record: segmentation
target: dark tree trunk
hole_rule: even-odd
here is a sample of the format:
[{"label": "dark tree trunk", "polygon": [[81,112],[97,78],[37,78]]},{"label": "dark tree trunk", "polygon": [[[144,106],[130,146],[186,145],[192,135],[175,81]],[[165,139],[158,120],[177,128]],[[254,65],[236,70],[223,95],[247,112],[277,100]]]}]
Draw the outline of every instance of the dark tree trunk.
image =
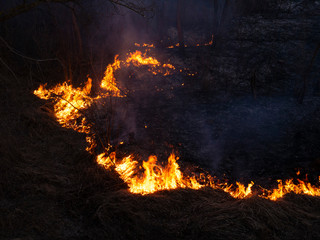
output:
[{"label": "dark tree trunk", "polygon": [[165,20],[165,0],[160,0],[159,2],[159,6],[158,23],[158,40],[161,45],[163,38],[164,40],[164,36]]},{"label": "dark tree trunk", "polygon": [[303,103],[304,99],[304,98],[306,94],[308,83],[308,77],[312,69],[312,67],[314,63],[319,51],[320,51],[320,43],[319,43],[314,52],[310,63],[308,65],[303,78],[303,86],[298,96],[298,101],[301,105]]},{"label": "dark tree trunk", "polygon": [[213,24],[213,33],[212,33],[214,37],[216,36],[218,27],[218,0],[213,0],[213,14],[212,18]]},{"label": "dark tree trunk", "polygon": [[184,38],[182,22],[182,18],[183,4],[183,0],[178,0],[177,3],[177,26],[178,36],[179,46],[181,50],[182,54],[184,51]]}]

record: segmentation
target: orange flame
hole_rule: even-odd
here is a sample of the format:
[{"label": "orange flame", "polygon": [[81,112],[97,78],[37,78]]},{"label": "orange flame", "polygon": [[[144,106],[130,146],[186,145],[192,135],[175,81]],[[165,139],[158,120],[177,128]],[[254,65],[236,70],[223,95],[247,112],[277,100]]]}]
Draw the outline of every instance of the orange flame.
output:
[{"label": "orange flame", "polygon": [[111,96],[120,97],[121,95],[119,88],[116,85],[116,80],[114,74],[116,70],[120,69],[120,64],[119,55],[116,55],[113,64],[109,64],[106,69],[105,72],[104,76],[101,82],[101,88],[105,89],[106,90],[110,93],[111,93]]},{"label": "orange flame", "polygon": [[144,44],[135,43],[134,45],[137,47],[151,48],[155,48],[155,45],[154,44],[142,43]]},{"label": "orange flame", "polygon": [[146,65],[155,66],[159,66],[160,64],[158,60],[154,58],[150,57],[146,57],[146,53],[144,54],[143,55],[141,51],[136,51],[133,53],[129,53],[129,55],[126,60],[126,61],[128,64],[131,63],[135,65],[136,66]]},{"label": "orange flame", "polygon": [[[86,149],[92,154],[97,145],[94,132],[92,130],[92,125],[87,121],[84,111],[90,107],[97,99],[108,96],[117,97],[122,97],[120,90],[116,84],[115,71],[119,70],[123,66],[128,66],[132,64],[137,67],[143,66],[147,66],[149,71],[156,75],[160,73],[165,76],[171,73],[176,68],[170,64],[162,64],[156,59],[152,57],[147,57],[145,52],[143,55],[139,50],[135,52],[128,54],[126,60],[122,61],[116,56],[113,63],[107,66],[103,79],[101,80],[100,87],[108,92],[107,94],[101,94],[96,97],[91,97],[92,79],[88,77],[88,80],[83,87],[74,88],[69,82],[65,82],[47,90],[46,85],[40,85],[38,89],[33,93],[40,98],[47,100],[52,99],[54,103],[54,112],[58,122],[64,127],[74,129],[75,131],[87,134],[86,139],[88,145]],[[148,160],[143,162],[142,166],[131,155],[121,159],[117,159],[114,152],[109,155],[103,153],[97,156],[97,163],[107,169],[114,169],[128,186],[130,192],[138,194],[148,194],[163,190],[170,190],[180,188],[188,188],[196,190],[206,186],[216,189],[220,189],[228,193],[233,197],[242,199],[252,195],[252,191],[253,181],[246,186],[238,182],[234,185],[225,183],[216,183],[213,177],[208,174],[201,173],[199,177],[195,175],[189,176],[182,172],[178,163],[178,159],[173,153],[169,156],[167,164],[163,165],[159,163],[156,156],[150,156]],[[320,187],[311,185],[307,180],[303,181],[298,179],[298,183],[294,183],[292,178],[284,183],[278,179],[278,187],[271,190],[266,190],[263,194],[258,196],[271,200],[276,200],[283,197],[286,193],[304,194],[315,196],[320,196]]]},{"label": "orange flame", "polygon": [[133,64],[133,65],[137,67],[144,66],[148,66],[148,71],[152,73],[153,75],[162,74],[166,76],[170,75],[175,68],[172,64],[163,64],[161,65],[159,61],[155,58],[146,56],[146,51],[143,55],[141,51],[136,51],[132,53],[129,53],[127,58],[126,61],[127,65]]},{"label": "orange flame", "polygon": [[[303,181],[298,179],[298,183],[296,185],[293,181],[293,179],[285,180],[285,184],[284,185],[282,180],[278,180],[278,188],[271,190],[267,190],[267,193],[261,196],[274,201],[280,198],[289,193],[302,194],[304,194],[314,196],[320,196],[320,187],[318,187],[311,185],[311,183]],[[320,181],[320,176],[319,178],[319,183]]]},{"label": "orange flame", "polygon": [[54,110],[57,120],[62,126],[67,128],[71,128],[79,132],[88,133],[90,132],[90,126],[83,115],[82,111],[88,108],[92,104],[93,100],[89,95],[91,91],[92,83],[91,77],[87,82],[83,88],[75,88],[67,82],[62,83],[64,84],[59,84],[53,88],[48,90],[44,87],[47,85],[40,85],[39,89],[34,91],[34,94],[40,98],[47,100],[53,98],[55,99]]},{"label": "orange flame", "polygon": [[[167,165],[163,166],[157,162],[157,156],[150,156],[148,160],[142,163],[142,168],[143,172],[139,175],[138,166],[138,162],[131,156],[125,157],[117,163],[114,152],[109,157],[104,154],[100,154],[97,158],[97,163],[108,169],[115,163],[115,169],[123,181],[127,183],[130,192],[138,194],[148,194],[163,190],[171,190],[179,188],[188,188],[196,190],[206,186],[218,189],[221,189],[228,193],[235,198],[246,198],[252,194],[251,188],[253,185],[253,181],[246,187],[238,182],[237,187],[234,189],[233,185],[215,184],[213,180],[209,180],[207,184],[201,183],[201,179],[198,179],[194,176],[187,176],[183,174],[177,162],[179,158],[176,157],[173,153],[169,156]],[[207,179],[214,179],[210,176],[206,176]]]}]

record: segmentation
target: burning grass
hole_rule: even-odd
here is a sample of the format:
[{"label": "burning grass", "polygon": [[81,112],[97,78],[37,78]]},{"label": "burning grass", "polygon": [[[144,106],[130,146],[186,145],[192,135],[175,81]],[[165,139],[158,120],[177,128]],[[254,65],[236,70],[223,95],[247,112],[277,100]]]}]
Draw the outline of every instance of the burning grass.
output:
[{"label": "burning grass", "polygon": [[219,239],[318,239],[320,235],[319,229],[320,219],[320,198],[290,194],[275,202],[256,197],[241,200],[235,199],[220,189],[204,188],[199,190],[183,189],[163,191],[148,195],[131,194],[117,173],[112,171],[107,174],[104,168],[96,164],[95,159],[85,151],[84,133],[79,133],[63,128],[56,123],[49,108],[41,108],[42,102],[35,98],[24,89],[19,87],[8,78],[2,90],[7,93],[1,95],[1,109],[8,114],[0,115],[2,124],[1,132],[6,138],[1,141],[1,199],[0,236],[4,239],[20,238],[25,239]]},{"label": "burning grass", "polygon": [[[109,71],[107,66],[105,92],[99,96],[92,96],[90,79],[83,87],[75,87],[68,83],[60,84],[53,88],[40,87],[35,93],[44,99],[49,98],[53,101],[45,104],[30,94],[18,83],[5,79],[2,89],[0,109],[8,114],[1,115],[2,133],[3,139],[0,146],[1,168],[0,236],[5,239],[19,238],[34,239],[259,239],[320,239],[320,201],[319,197],[292,194],[292,192],[301,193],[310,189],[308,183],[295,182],[291,187],[285,182],[273,191],[278,191],[282,194],[276,202],[258,196],[256,191],[251,191],[251,186],[224,184],[206,174],[205,179],[198,174],[189,176],[175,155],[170,155],[167,164],[160,163],[155,156],[151,156],[148,161],[140,161],[133,155],[118,156],[110,151],[104,150],[98,159],[88,153],[88,144],[96,149],[102,150],[84,139],[94,130],[83,120],[83,112],[90,108],[92,102],[114,93],[117,98],[122,93],[118,88],[114,76],[114,71]],[[275,192],[270,192],[270,199]],[[64,114],[57,114],[60,110]],[[55,122],[54,118],[61,124]]]},{"label": "burning grass", "polygon": [[[48,90],[42,85],[34,93],[37,97],[47,100],[52,99],[54,102],[54,109],[55,115],[58,121],[63,127],[70,128],[78,132],[87,134],[86,140],[88,144],[87,148],[88,152],[93,153],[95,148],[98,144],[95,137],[98,133],[92,129],[94,122],[89,123],[82,112],[88,109],[96,100],[107,97],[126,97],[121,94],[116,81],[115,72],[124,66],[127,67],[132,64],[136,67],[147,66],[147,70],[154,74],[161,73],[164,77],[169,74],[168,69],[175,70],[174,66],[170,64],[162,64],[154,57],[147,56],[147,51],[143,54],[139,51],[129,52],[124,60],[119,60],[119,56],[115,57],[114,63],[108,65],[100,85],[103,91],[94,97],[90,96],[92,84],[90,77],[83,88],[75,88],[71,85],[67,83],[62,84]],[[128,186],[131,193],[148,194],[163,190],[171,190],[179,188],[199,189],[208,186],[215,189],[221,189],[235,198],[246,198],[252,196],[252,188],[255,182],[251,181],[247,186],[239,182],[234,185],[227,182],[216,182],[213,176],[202,173],[198,176],[192,175],[187,175],[182,172],[177,162],[178,158],[172,153],[169,157],[166,165],[162,165],[157,162],[157,157],[152,155],[148,157],[148,161],[144,161],[140,164],[130,155],[126,156],[121,159],[116,158],[116,152],[110,152],[112,146],[108,142],[102,151],[97,157],[97,163],[101,165],[107,170],[112,167],[118,173],[120,177]],[[320,196],[320,187],[299,179],[297,184],[291,179],[287,179],[284,185],[280,179],[277,189],[265,189],[258,196],[275,201],[289,193],[304,194],[315,196]],[[163,69],[167,69],[165,73],[162,73]]]}]

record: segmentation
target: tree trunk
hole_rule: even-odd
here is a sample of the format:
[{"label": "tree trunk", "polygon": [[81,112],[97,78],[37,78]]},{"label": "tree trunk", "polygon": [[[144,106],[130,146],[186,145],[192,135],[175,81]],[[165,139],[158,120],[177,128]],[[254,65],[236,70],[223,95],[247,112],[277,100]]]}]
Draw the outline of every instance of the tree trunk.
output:
[{"label": "tree trunk", "polygon": [[183,0],[178,0],[177,3],[177,26],[178,36],[179,46],[182,53],[184,53],[184,38],[182,22],[182,16],[183,4]]},{"label": "tree trunk", "polygon": [[308,77],[312,69],[312,67],[314,63],[319,51],[320,51],[320,43],[319,43],[314,52],[310,63],[309,64],[305,72],[303,79],[303,86],[298,96],[298,101],[301,105],[303,103],[304,99],[304,98],[306,94],[308,83]]},{"label": "tree trunk", "polygon": [[218,25],[218,0],[213,0],[213,14],[212,18],[213,24],[213,36],[215,37],[217,33]]},{"label": "tree trunk", "polygon": [[159,6],[158,23],[158,40],[160,44],[161,44],[164,38],[164,34],[165,20],[165,0],[160,0]]}]

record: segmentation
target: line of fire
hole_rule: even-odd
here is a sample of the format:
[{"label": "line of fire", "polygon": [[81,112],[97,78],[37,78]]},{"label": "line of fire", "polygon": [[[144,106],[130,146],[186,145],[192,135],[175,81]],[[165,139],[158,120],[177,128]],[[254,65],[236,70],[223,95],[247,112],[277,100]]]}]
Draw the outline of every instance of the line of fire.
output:
[{"label": "line of fire", "polygon": [[0,145],[1,172],[0,201],[0,236],[6,239],[300,239],[320,239],[320,0],[238,0],[158,0],[76,0],[18,1],[0,3],[1,128],[3,139]]}]

